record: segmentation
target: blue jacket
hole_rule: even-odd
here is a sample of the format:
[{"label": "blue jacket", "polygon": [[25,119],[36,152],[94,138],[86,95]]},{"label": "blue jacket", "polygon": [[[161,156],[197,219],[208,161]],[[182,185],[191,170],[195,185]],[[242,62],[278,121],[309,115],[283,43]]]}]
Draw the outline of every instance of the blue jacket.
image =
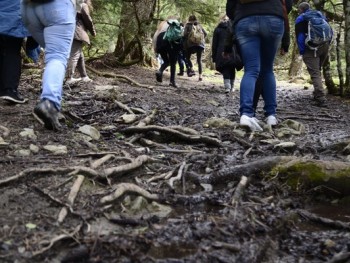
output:
[{"label": "blue jacket", "polygon": [[[304,14],[308,13],[308,12],[312,11],[312,9],[308,9],[303,13],[298,16],[295,21],[295,29],[296,39],[300,55],[303,55],[305,52],[306,47],[307,49],[305,42],[308,31],[308,21],[306,21]],[[318,11],[323,18],[327,21],[326,17],[320,12]]]},{"label": "blue jacket", "polygon": [[0,0],[0,34],[10,36],[21,38],[23,38],[29,35],[29,33],[25,27],[22,21],[21,16],[20,4],[20,0]]}]

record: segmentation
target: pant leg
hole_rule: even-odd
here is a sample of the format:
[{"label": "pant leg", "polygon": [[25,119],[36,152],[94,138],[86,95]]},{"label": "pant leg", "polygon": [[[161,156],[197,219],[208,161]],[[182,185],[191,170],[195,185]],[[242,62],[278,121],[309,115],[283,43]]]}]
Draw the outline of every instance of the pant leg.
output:
[{"label": "pant leg", "polygon": [[18,88],[21,74],[21,49],[23,38],[18,38],[4,35],[0,35],[0,95],[4,95],[8,92],[15,92],[16,94]]},{"label": "pant leg", "polygon": [[198,73],[201,74],[202,74],[202,58],[203,50],[202,48],[198,48],[196,52],[197,63],[198,67]]},{"label": "pant leg", "polygon": [[80,58],[81,50],[82,46],[82,42],[77,40],[73,40],[72,46],[71,49],[69,61],[67,73],[67,77],[70,78],[74,77],[74,74]]},{"label": "pant leg", "polygon": [[317,99],[321,99],[325,97],[325,90],[323,87],[321,69],[324,62],[328,55],[328,50],[329,46],[327,45],[323,45],[317,52],[316,50],[316,55],[315,57],[315,52],[314,50],[306,49],[304,54],[303,56],[303,60],[306,66],[312,81],[314,88],[314,98]]},{"label": "pant leg", "polygon": [[45,48],[45,68],[42,83],[42,93],[40,97],[40,100],[47,99],[54,103],[56,108],[60,110],[62,97],[62,87],[72,44],[76,21],[76,11],[73,4],[70,0],[62,0],[58,1],[53,1],[43,4],[37,4],[25,1],[22,1],[22,18],[26,26],[36,41]]}]

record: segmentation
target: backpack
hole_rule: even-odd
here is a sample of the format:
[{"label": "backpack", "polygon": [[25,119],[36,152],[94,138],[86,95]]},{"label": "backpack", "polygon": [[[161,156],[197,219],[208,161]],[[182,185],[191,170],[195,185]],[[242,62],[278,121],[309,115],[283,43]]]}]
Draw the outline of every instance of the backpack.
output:
[{"label": "backpack", "polygon": [[181,26],[179,21],[175,19],[173,19],[167,21],[168,25],[169,25],[164,35],[163,39],[166,40],[167,40],[172,43],[180,43],[181,40],[183,35],[183,30]]},{"label": "backpack", "polygon": [[312,10],[303,14],[304,18],[308,23],[308,27],[307,34],[305,41],[306,46],[314,50],[325,43],[330,42],[332,39],[332,29],[329,24],[325,19],[321,12],[316,10]]},{"label": "backpack", "polygon": [[188,39],[191,43],[200,45],[200,44],[204,42],[204,33],[202,29],[199,25],[192,24],[192,27],[190,32],[188,36]]}]

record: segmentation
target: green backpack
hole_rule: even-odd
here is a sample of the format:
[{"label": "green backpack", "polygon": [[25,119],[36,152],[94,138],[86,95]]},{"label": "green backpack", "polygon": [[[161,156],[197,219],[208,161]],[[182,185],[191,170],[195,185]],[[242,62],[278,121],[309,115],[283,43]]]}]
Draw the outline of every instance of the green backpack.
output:
[{"label": "green backpack", "polygon": [[180,43],[181,40],[183,35],[183,29],[181,26],[179,21],[175,19],[172,19],[167,21],[168,25],[169,25],[164,35],[163,39],[167,40],[172,43]]}]

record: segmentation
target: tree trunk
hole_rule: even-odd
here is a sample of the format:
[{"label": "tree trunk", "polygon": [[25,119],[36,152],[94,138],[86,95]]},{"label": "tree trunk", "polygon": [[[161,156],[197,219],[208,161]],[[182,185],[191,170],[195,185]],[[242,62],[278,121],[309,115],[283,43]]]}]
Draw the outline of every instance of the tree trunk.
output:
[{"label": "tree trunk", "polygon": [[350,1],[347,0],[343,0],[343,7],[345,22],[344,32],[345,32],[344,40],[345,58],[346,67],[345,74],[344,97],[345,96],[349,96],[350,94],[350,31],[349,33],[350,27]]},{"label": "tree trunk", "polygon": [[146,54],[150,53],[145,50],[150,48],[150,41],[147,32],[151,23],[152,22],[156,5],[156,0],[140,0],[135,2],[124,2],[121,11],[120,28],[121,28],[114,52],[118,64],[123,65],[129,65],[141,62],[150,61]]}]

